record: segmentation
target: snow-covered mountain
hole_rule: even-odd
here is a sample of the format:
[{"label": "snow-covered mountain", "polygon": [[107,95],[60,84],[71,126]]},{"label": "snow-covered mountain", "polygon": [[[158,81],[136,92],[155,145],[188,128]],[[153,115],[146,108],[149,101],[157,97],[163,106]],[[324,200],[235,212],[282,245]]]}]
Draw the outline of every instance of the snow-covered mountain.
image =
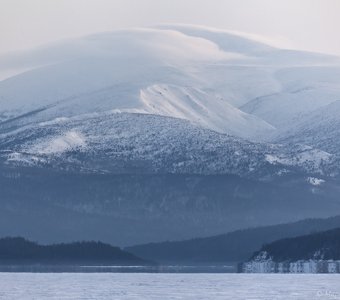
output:
[{"label": "snow-covered mountain", "polygon": [[[340,211],[340,204],[337,200],[340,165],[338,144],[340,84],[340,59],[331,56],[277,48],[249,35],[196,26],[180,25],[164,25],[156,27],[115,31],[61,42],[24,52],[0,56],[0,145],[0,184],[6,184],[2,205],[9,211],[4,217],[25,207],[31,213],[40,207],[47,212],[63,210],[71,214],[78,214],[88,222],[87,215],[97,221],[105,215],[107,227],[115,224],[121,229],[130,222],[147,222],[143,231],[149,231],[160,219],[164,218],[163,235],[159,231],[144,236],[130,228],[128,237],[102,238],[111,242],[134,243],[133,238],[140,237],[140,242],[175,237],[184,225],[183,238],[191,237],[200,233],[213,234],[252,225],[270,224],[276,220],[289,221],[309,216],[327,216]],[[79,191],[79,195],[69,194],[70,187],[63,189],[64,177]],[[27,207],[26,197],[31,185],[36,189],[29,198],[36,204]],[[203,190],[193,183],[198,181],[207,183]],[[25,213],[21,212],[10,220],[18,220]],[[218,184],[230,180],[230,185]],[[202,213],[202,207],[208,208],[208,212]],[[285,200],[291,204],[286,209]]]},{"label": "snow-covered mountain", "polygon": [[[254,116],[249,115],[233,107],[216,92],[208,92],[204,90],[204,78],[196,73],[195,66],[227,63],[244,58],[239,54],[220,50],[216,44],[205,39],[187,36],[177,31],[153,29],[138,29],[98,35],[60,44],[25,54],[19,57],[3,57],[2,63],[14,69],[21,62],[27,68],[26,64],[31,63],[31,70],[5,80],[0,83],[1,95],[1,118],[5,120],[40,109],[46,110],[40,120],[54,117],[71,116],[87,113],[115,110],[156,114],[185,119],[214,130],[236,134],[246,137],[273,130],[272,126]],[[9,65],[13,60],[13,66]]]},{"label": "snow-covered mountain", "polygon": [[300,121],[305,118],[309,118],[309,114],[323,116],[322,109],[339,100],[340,92],[340,67],[334,66],[312,66],[285,68],[279,71],[275,75],[282,85],[281,91],[256,98],[241,107],[244,112],[255,115],[271,124],[280,130],[285,130],[291,126],[293,122]]},{"label": "snow-covered mountain", "polygon": [[280,176],[289,173],[305,172],[309,174],[325,176],[332,174],[335,156],[323,151],[301,145],[294,145],[287,149],[284,145],[257,143],[251,142],[235,137],[198,127],[184,120],[154,115],[110,112],[108,113],[97,113],[68,118],[58,118],[50,121],[24,125],[14,129],[11,122],[6,123],[10,132],[0,134],[0,153],[6,164],[14,164],[20,166],[56,166],[91,173],[116,173],[125,172],[121,165],[129,166],[129,172],[134,169],[148,173],[213,174],[232,174],[250,178],[264,178]]},{"label": "snow-covered mountain", "polygon": [[277,135],[276,140],[284,143],[288,141],[292,143],[301,143],[310,145],[331,153],[339,154],[340,148],[340,99],[317,110],[303,116],[300,120],[296,120],[293,125]]}]

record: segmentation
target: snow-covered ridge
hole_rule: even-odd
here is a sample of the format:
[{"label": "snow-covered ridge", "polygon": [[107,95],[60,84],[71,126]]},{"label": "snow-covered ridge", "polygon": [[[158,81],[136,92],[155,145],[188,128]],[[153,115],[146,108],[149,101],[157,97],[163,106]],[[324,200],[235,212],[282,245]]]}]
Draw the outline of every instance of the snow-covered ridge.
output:
[{"label": "snow-covered ridge", "polygon": [[[0,73],[16,69],[25,71],[0,82],[0,120],[4,121],[30,113],[31,121],[46,122],[59,117],[72,117],[83,114],[115,110],[123,112],[149,113],[189,120],[197,125],[217,131],[255,140],[276,134],[276,130],[291,124],[290,119],[300,114],[303,107],[307,111],[313,111],[334,101],[334,96],[339,94],[336,65],[340,65],[339,60],[331,56],[279,49],[248,35],[197,26],[171,25],[165,25],[154,28],[139,28],[92,35],[87,37],[57,43],[34,50],[0,57]],[[309,101],[311,93],[318,96],[318,100]],[[44,110],[40,113],[32,114],[37,110]]]},{"label": "snow-covered ridge", "polygon": [[143,102],[145,111],[152,114],[191,120],[194,123],[221,133],[228,132],[236,136],[241,136],[250,138],[256,136],[261,133],[265,134],[267,130],[270,133],[276,129],[269,124],[254,116],[245,113],[236,108],[217,96],[209,94],[201,90],[195,88],[189,87],[172,86],[159,84],[151,86],[140,91],[140,98]]},{"label": "snow-covered ridge", "polygon": [[[332,161],[332,156],[328,155],[323,160],[322,152],[312,148],[296,147],[288,151],[283,145],[274,145],[249,142],[245,140],[198,127],[185,120],[144,114],[109,112],[110,113],[88,115],[25,126],[13,132],[0,134],[0,155],[8,164],[31,165],[41,166],[48,165],[53,166],[68,165],[68,168],[92,170],[92,172],[116,173],[122,171],[122,164],[126,168],[137,167],[149,172],[212,174],[232,174],[249,177],[278,177],[297,172],[305,172],[311,176],[317,174],[328,175]],[[293,163],[301,153],[309,159]],[[269,157],[284,157],[286,159],[273,161]]]},{"label": "snow-covered ridge", "polygon": [[[0,115],[3,120],[21,115],[49,105],[48,112],[43,112],[46,117],[39,121],[46,121],[64,114],[68,116],[99,111],[118,110],[128,112],[150,112],[150,107],[145,98],[156,98],[145,96],[145,91],[156,85],[174,86],[181,90],[187,86],[189,90],[198,91],[202,81],[192,68],[196,66],[247,60],[247,56],[220,48],[216,43],[205,38],[187,35],[174,29],[163,29],[141,28],[94,35],[81,39],[60,43],[25,53],[0,58],[0,70],[31,67],[33,69],[1,82]],[[218,100],[219,94],[208,92],[202,89],[202,97],[207,97],[204,116],[194,111],[195,107],[180,112],[175,110],[168,112],[167,116],[184,118],[206,127],[229,133],[237,133],[246,138],[254,133],[247,132],[255,128],[256,133],[269,130],[271,126],[260,120],[239,111],[226,102]],[[151,113],[164,115],[164,108],[170,100],[158,101],[158,109],[152,109]],[[185,95],[178,95],[176,101],[179,106],[185,106],[187,101]],[[221,116],[216,116],[216,109],[226,119],[221,121]],[[237,123],[233,123],[233,119],[244,119]],[[196,118],[197,113],[201,118]]]},{"label": "snow-covered ridge", "polygon": [[[197,26],[164,25],[156,28],[143,28],[110,32],[62,42],[25,52],[0,57],[0,73],[17,68],[25,71],[0,82],[0,150],[4,151],[7,163],[44,164],[61,162],[82,164],[85,158],[101,170],[108,160],[129,162],[133,165],[142,162],[154,171],[212,173],[229,173],[243,175],[268,172],[279,176],[296,171],[308,173],[303,176],[305,183],[316,185],[317,181],[305,180],[338,174],[339,161],[336,140],[338,129],[339,110],[337,102],[340,96],[340,60],[330,56],[277,48],[247,35]],[[316,134],[321,123],[322,134]]]}]

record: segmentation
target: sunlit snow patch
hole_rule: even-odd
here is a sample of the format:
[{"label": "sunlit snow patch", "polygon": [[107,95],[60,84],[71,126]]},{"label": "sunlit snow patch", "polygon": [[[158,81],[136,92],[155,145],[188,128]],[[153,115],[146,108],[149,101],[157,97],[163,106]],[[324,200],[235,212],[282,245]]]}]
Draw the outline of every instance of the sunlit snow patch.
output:
[{"label": "sunlit snow patch", "polygon": [[47,121],[39,123],[40,126],[57,125],[58,124],[67,122],[69,119],[70,118],[63,117],[60,117],[56,118],[50,121]]},{"label": "sunlit snow patch", "polygon": [[46,162],[43,158],[28,154],[16,152],[14,152],[7,155],[7,162],[10,163],[14,163],[18,165],[32,166],[37,164],[38,163],[42,163]]},{"label": "sunlit snow patch", "polygon": [[310,147],[303,146],[302,148],[296,150],[293,155],[290,153],[266,154],[265,157],[266,161],[273,165],[297,166],[304,167],[306,171],[310,171],[317,172],[322,174],[322,165],[325,163],[330,162],[332,158],[331,154],[324,151],[318,149],[314,149]]},{"label": "sunlit snow patch", "polygon": [[325,180],[313,177],[308,177],[307,180],[307,182],[314,186],[319,186],[325,182]]},{"label": "sunlit snow patch", "polygon": [[60,154],[68,151],[80,149],[84,148],[86,145],[85,138],[80,132],[74,131],[67,131],[64,135],[53,138],[47,141],[42,142],[42,143],[35,146],[33,150],[40,154]]}]

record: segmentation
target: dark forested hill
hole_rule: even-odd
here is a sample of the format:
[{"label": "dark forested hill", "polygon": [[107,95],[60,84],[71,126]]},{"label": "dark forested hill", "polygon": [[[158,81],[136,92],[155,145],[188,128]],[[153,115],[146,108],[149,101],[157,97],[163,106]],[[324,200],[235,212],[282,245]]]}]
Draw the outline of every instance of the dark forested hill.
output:
[{"label": "dark forested hill", "polygon": [[99,242],[77,242],[66,244],[40,245],[20,237],[13,238],[11,237],[8,237],[0,239],[0,264],[29,264],[34,263],[49,264],[71,264],[75,265],[84,263],[89,264],[132,265],[146,265],[151,263],[116,247]]},{"label": "dark forested hill", "polygon": [[260,253],[265,255],[268,258],[272,258],[276,262],[290,261],[307,260],[313,259],[318,260],[340,260],[340,227],[332,230],[292,238],[282,239],[263,246],[260,251],[256,252],[253,256],[253,258],[257,257]]},{"label": "dark forested hill", "polygon": [[242,230],[240,230],[225,234],[206,238],[200,238],[175,242],[154,243],[125,248],[126,250],[145,259],[153,259],[159,262],[185,264],[190,263],[194,264],[209,263],[214,263],[237,262],[246,260],[263,245],[279,239],[297,236],[340,227],[340,216],[324,219],[309,219],[293,223]]}]

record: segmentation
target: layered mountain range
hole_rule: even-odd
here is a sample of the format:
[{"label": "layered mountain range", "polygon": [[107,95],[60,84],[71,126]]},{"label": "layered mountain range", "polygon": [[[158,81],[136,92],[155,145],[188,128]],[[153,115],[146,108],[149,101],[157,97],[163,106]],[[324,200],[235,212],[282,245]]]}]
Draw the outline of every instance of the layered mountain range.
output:
[{"label": "layered mountain range", "polygon": [[[56,43],[35,49],[0,56],[0,175],[3,235],[15,234],[46,241],[94,239],[100,236],[102,240],[122,245],[212,235],[247,227],[292,221],[309,217],[336,215],[340,213],[340,203],[338,199],[340,170],[338,133],[340,128],[340,59],[332,56],[273,47],[249,35],[197,26],[177,25],[164,25],[156,27],[115,31]],[[47,232],[39,231],[39,224],[43,224]]]}]

